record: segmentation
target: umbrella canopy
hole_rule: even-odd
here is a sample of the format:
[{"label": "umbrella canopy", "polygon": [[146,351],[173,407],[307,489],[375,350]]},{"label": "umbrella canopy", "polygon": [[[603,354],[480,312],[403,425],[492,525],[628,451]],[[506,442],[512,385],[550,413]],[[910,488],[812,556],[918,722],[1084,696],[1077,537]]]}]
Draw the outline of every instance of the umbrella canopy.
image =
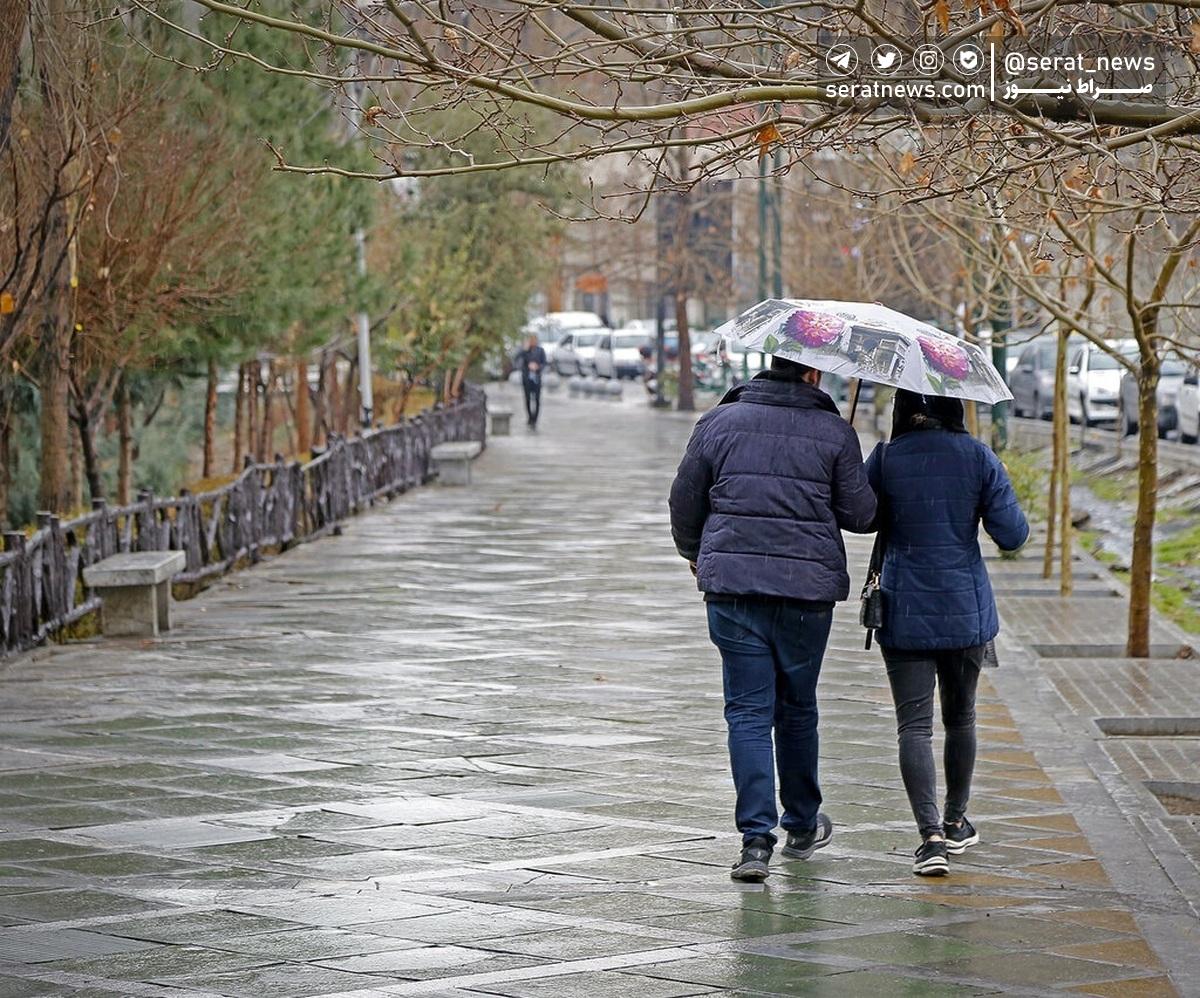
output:
[{"label": "umbrella canopy", "polygon": [[718,334],[736,339],[749,349],[780,356],[826,372],[922,393],[994,403],[1013,399],[1003,378],[979,347],[959,339],[917,319],[878,304],[804,299],[766,299],[715,330]]}]

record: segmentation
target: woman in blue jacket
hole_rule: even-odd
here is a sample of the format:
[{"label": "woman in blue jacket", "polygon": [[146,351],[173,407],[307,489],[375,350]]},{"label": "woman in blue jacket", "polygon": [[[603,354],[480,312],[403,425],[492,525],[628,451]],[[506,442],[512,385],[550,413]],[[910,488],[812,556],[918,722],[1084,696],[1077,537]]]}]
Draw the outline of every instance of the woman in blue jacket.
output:
[{"label": "woman in blue jacket", "polygon": [[[980,523],[1003,552],[1014,552],[1025,544],[1030,530],[1004,468],[993,452],[966,432],[960,400],[901,391],[896,395],[891,443],[878,446],[867,460],[867,474],[880,502],[879,522],[885,541],[881,584],[884,612],[878,636],[896,708],[901,774],[922,839],[913,868],[919,875],[942,875],[949,871],[948,854],[960,854],[980,839],[966,814],[976,754],[975,691],[986,647],[999,631],[998,613],[977,538]],[[945,740],[946,808],[939,815],[932,741],[934,684],[939,690]]]}]

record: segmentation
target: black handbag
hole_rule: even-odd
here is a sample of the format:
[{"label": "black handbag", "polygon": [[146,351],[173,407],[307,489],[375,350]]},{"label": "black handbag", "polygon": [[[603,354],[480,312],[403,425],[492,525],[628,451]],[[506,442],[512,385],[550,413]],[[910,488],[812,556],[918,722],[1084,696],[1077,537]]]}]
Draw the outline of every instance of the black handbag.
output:
[{"label": "black handbag", "polygon": [[[877,511],[877,530],[868,566],[866,578],[861,594],[859,622],[866,629],[865,650],[871,649],[875,631],[882,627],[884,610],[881,577],[886,544],[885,515],[881,498]],[[883,492],[884,459],[888,445],[884,444],[880,450],[879,471],[880,486],[879,493],[882,498]]]}]

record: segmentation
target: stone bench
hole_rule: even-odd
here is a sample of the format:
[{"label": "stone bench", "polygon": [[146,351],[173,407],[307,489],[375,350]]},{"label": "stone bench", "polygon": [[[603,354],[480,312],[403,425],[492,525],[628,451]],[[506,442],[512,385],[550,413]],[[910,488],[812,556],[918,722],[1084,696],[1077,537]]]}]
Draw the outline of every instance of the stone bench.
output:
[{"label": "stone bench", "polygon": [[513,410],[502,407],[488,407],[488,413],[490,420],[490,431],[492,436],[508,436],[511,432],[511,419],[513,415]]},{"label": "stone bench", "polygon": [[183,551],[125,552],[111,556],[83,569],[84,583],[100,595],[102,602],[102,626],[104,634],[110,636],[155,636],[171,629],[171,612],[172,600],[170,582],[173,576],[185,568],[186,557]]},{"label": "stone bench", "polygon": [[437,445],[430,452],[431,461],[440,485],[469,485],[471,480],[471,463],[482,451],[482,444],[477,441],[464,441],[462,442],[449,442]]}]

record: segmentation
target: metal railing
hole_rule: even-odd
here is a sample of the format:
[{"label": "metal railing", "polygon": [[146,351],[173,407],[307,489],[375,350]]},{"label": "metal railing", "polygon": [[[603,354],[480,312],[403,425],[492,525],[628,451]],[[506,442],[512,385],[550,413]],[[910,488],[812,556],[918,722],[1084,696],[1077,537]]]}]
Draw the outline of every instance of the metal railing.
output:
[{"label": "metal railing", "polygon": [[6,532],[0,560],[0,656],[33,647],[99,608],[100,600],[83,583],[82,569],[118,552],[180,550],[186,554],[186,570],[174,578],[175,583],[197,583],[260,559],[265,551],[282,549],[329,532],[338,522],[379,501],[429,480],[431,448],[445,441],[486,440],[486,396],[481,388],[467,386],[461,399],[426,410],[414,418],[351,438],[332,436],[327,446],[308,463],[288,462],[278,455],[273,463],[248,462],[236,480],[211,491],[165,498],[143,491],[130,506],[109,506],[105,500],[96,500],[90,513],[66,522],[48,513],[39,514],[35,533]]}]

